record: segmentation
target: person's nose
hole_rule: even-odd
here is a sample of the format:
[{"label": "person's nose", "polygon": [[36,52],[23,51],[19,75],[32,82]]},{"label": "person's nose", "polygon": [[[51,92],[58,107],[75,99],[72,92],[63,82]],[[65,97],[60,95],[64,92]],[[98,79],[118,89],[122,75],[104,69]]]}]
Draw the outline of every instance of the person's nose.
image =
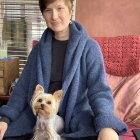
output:
[{"label": "person's nose", "polygon": [[58,18],[58,12],[55,8],[52,12],[52,19],[54,20]]}]

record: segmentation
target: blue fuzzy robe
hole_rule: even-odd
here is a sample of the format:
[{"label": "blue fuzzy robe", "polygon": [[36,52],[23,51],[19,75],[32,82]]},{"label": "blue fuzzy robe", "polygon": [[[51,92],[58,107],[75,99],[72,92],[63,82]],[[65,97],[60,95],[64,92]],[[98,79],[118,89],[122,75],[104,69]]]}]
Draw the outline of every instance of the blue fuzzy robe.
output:
[{"label": "blue fuzzy robe", "polygon": [[[101,128],[110,127],[116,130],[120,134],[125,133],[127,129],[126,125],[114,115],[114,106],[112,94],[107,82],[106,77],[105,71],[103,63],[103,59],[100,48],[97,43],[88,36],[84,28],[78,23],[73,21],[70,25],[70,38],[68,42],[65,59],[63,73],[63,83],[62,87],[63,91],[63,97],[60,106],[59,112],[60,116],[64,118],[65,124],[65,131],[63,135],[67,137],[81,137],[92,136],[97,135]],[[46,29],[37,45],[33,48],[29,56],[28,61],[18,82],[15,87],[12,95],[7,105],[2,106],[0,109],[0,115],[8,117],[11,121],[5,136],[17,136],[22,135],[28,133],[32,133],[36,118],[33,114],[30,105],[30,101],[36,85],[39,83],[44,87],[46,92],[48,91],[49,83],[50,83],[52,56],[52,38],[53,34],[50,29]]]}]

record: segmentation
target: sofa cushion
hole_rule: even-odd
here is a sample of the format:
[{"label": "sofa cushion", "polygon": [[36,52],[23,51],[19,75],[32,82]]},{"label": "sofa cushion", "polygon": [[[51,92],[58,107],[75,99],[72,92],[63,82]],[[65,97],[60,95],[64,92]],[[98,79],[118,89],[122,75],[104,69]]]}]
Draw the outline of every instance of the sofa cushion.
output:
[{"label": "sofa cushion", "polygon": [[115,76],[108,74],[107,75],[107,79],[111,88],[113,92],[113,94],[115,105],[115,114],[121,119],[128,124],[131,124],[140,127],[140,73],[138,73],[136,74],[131,76],[125,77]]}]

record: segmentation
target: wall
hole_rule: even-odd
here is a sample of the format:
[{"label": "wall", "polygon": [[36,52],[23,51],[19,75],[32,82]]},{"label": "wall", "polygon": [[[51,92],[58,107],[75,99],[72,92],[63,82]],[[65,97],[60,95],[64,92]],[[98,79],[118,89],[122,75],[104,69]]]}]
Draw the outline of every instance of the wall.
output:
[{"label": "wall", "polygon": [[90,35],[93,36],[108,36],[127,35],[140,35],[140,0],[94,0],[77,0],[76,7],[76,20],[80,21],[86,28]]}]

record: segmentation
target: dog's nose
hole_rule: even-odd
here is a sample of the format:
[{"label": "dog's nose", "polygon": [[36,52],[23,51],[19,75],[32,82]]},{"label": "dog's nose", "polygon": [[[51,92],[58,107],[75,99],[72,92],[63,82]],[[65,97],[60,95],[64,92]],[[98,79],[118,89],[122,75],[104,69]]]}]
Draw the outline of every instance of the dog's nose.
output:
[{"label": "dog's nose", "polygon": [[45,105],[43,104],[41,104],[41,109],[44,110]]}]

